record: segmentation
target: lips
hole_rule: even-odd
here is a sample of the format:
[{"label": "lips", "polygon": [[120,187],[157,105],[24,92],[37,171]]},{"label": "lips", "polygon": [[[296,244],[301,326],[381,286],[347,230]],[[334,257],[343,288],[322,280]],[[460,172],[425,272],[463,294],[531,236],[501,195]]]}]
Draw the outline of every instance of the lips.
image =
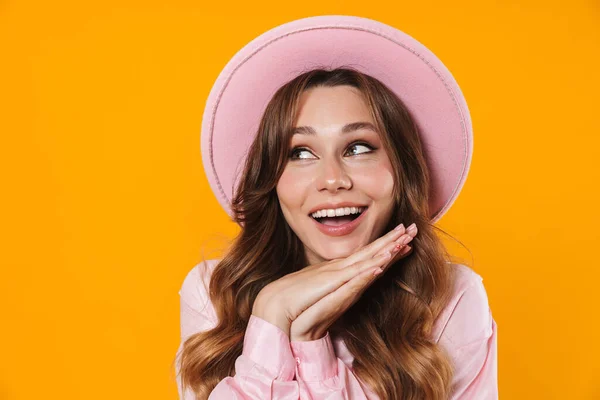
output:
[{"label": "lips", "polygon": [[313,217],[311,214],[310,216],[314,219],[321,223],[327,219],[334,220],[348,219],[353,220],[358,218],[365,211],[367,207],[361,207],[362,211],[352,214],[348,214],[340,216],[326,217],[328,216],[322,217]]},{"label": "lips", "polygon": [[364,208],[368,207],[366,205],[358,204],[350,202],[342,202],[337,204],[331,203],[325,203],[317,205],[314,207],[308,212],[309,216],[313,213],[320,210],[329,209],[347,208],[356,207],[356,208],[360,207]]},{"label": "lips", "polygon": [[323,233],[329,236],[334,236],[334,237],[347,235],[353,232],[364,219],[367,213],[369,208],[367,208],[356,218],[351,221],[344,224],[335,226],[331,225],[326,225],[321,223],[311,216],[310,215],[311,220],[315,223],[318,229]]}]

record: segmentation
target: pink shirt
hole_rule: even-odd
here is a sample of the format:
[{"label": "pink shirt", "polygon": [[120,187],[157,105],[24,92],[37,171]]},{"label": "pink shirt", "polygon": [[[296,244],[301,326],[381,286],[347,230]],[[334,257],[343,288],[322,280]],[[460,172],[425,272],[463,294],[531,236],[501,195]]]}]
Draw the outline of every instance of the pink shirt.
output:
[{"label": "pink shirt", "polygon": [[[294,399],[333,400],[341,399],[354,400],[379,400],[378,396],[362,384],[353,373],[352,366],[353,357],[342,340],[329,335],[314,341],[290,341],[288,335],[278,327],[252,314],[246,328],[242,353],[235,362],[235,375],[223,378],[209,395],[209,400],[270,400],[290,400]],[[449,400],[492,400],[498,398],[497,357],[497,327],[490,310],[487,295],[480,276],[467,266],[460,264],[452,264],[458,268],[458,277],[452,299],[435,322],[433,334],[436,341],[447,349],[455,366],[452,395]],[[199,263],[188,273],[179,292],[181,304],[181,341],[177,354],[177,374],[179,370],[179,355],[184,341],[192,334],[216,327],[217,319],[207,293],[209,274],[202,274],[203,269]],[[194,395],[188,387],[183,394],[180,380],[177,376],[180,400],[195,400]],[[207,260],[209,273],[219,260]]]}]

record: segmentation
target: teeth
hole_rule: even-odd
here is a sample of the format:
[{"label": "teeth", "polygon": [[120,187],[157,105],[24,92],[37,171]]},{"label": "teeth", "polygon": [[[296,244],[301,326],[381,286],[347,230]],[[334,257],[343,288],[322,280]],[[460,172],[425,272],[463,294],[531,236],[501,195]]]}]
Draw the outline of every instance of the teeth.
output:
[{"label": "teeth", "polygon": [[314,218],[331,217],[348,215],[355,214],[359,214],[363,212],[366,207],[342,207],[344,208],[330,209],[326,209],[320,210],[311,214],[312,217]]}]

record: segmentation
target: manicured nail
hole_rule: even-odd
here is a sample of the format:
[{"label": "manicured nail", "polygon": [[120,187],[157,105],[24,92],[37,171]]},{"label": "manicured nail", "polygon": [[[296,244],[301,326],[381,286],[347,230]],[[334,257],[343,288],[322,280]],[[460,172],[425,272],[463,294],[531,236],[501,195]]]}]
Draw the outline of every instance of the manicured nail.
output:
[{"label": "manicured nail", "polygon": [[401,230],[405,227],[404,226],[403,223],[399,224],[396,228],[393,229],[398,231]]},{"label": "manicured nail", "polygon": [[411,231],[416,229],[416,224],[414,223],[410,225],[407,229],[407,231],[410,230],[411,230]]}]

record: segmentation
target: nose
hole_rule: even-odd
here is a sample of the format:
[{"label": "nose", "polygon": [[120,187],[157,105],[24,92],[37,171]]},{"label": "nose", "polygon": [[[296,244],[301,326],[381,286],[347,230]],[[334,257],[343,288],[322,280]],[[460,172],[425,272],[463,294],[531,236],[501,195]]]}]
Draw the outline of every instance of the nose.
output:
[{"label": "nose", "polygon": [[350,189],[352,186],[352,182],[343,165],[340,161],[334,158],[330,158],[326,159],[322,159],[317,178],[317,187],[319,191],[326,190],[336,193],[340,189]]}]

